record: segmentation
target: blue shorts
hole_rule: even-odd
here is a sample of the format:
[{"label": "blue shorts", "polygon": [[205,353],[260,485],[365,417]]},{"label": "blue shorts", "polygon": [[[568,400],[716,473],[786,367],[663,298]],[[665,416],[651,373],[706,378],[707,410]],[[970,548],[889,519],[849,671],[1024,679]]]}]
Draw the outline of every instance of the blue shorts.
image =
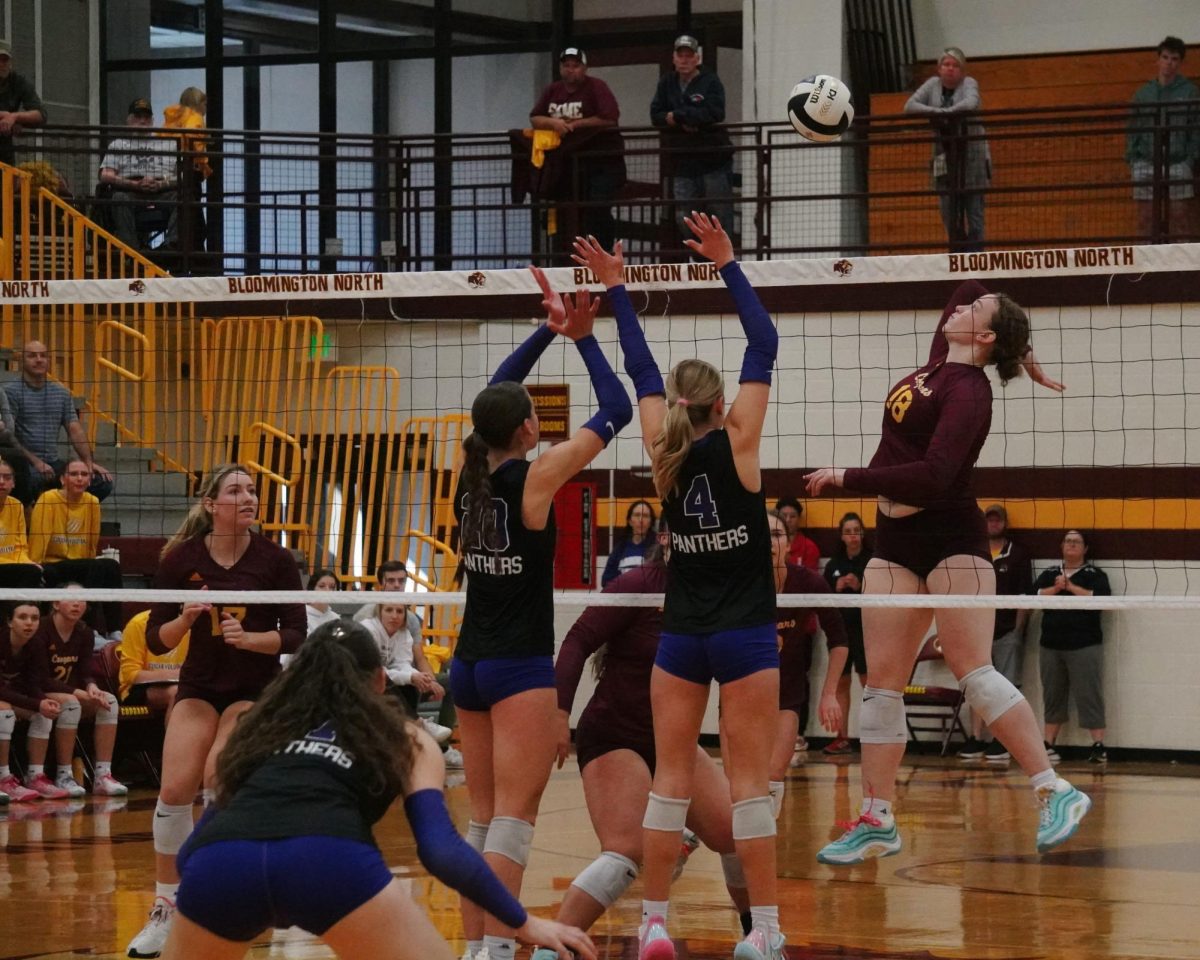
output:
[{"label": "blue shorts", "polygon": [[672,675],[696,683],[706,685],[714,679],[721,685],[767,669],[778,669],[780,664],[776,627],[773,622],[757,626],[738,628],[707,634],[679,634],[662,632],[654,664]]},{"label": "blue shorts", "polygon": [[456,657],[451,660],[449,679],[450,691],[456,707],[476,711],[485,711],[506,698],[531,689],[555,688],[556,682],[552,656],[531,656],[520,658],[504,658],[465,661]]},{"label": "blue shorts", "polygon": [[378,849],[370,844],[345,838],[315,835],[273,840],[224,840],[201,846],[180,860],[181,881],[176,900],[178,910],[190,920],[219,937],[236,942],[250,941],[271,927],[297,926],[319,936],[384,889],[393,878]]}]

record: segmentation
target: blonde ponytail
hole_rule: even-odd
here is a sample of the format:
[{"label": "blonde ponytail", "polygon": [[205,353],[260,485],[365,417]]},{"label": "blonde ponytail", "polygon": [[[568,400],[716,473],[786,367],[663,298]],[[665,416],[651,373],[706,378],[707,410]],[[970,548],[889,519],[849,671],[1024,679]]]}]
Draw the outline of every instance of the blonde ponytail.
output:
[{"label": "blonde ponytail", "polygon": [[696,427],[709,421],[714,407],[723,395],[724,389],[723,380],[718,370],[706,361],[692,359],[681,361],[668,375],[666,385],[668,408],[660,434],[652,442],[653,481],[660,498],[665,498],[675,490],[680,470],[695,438]]}]

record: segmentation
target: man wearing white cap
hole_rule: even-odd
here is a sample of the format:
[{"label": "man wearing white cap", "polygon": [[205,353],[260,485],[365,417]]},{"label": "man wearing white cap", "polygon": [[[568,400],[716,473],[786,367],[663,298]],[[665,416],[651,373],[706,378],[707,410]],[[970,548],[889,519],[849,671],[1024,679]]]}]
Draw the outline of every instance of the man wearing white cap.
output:
[{"label": "man wearing white cap", "polygon": [[715,71],[701,71],[701,48],[697,38],[684,34],[675,39],[672,72],[661,77],[650,107],[651,122],[663,130],[663,169],[671,172],[676,221],[683,236],[692,236],[682,222],[695,208],[717,217],[730,234],[734,234],[732,195],[733,147],[728,134],[722,125],[725,119],[725,89]]}]

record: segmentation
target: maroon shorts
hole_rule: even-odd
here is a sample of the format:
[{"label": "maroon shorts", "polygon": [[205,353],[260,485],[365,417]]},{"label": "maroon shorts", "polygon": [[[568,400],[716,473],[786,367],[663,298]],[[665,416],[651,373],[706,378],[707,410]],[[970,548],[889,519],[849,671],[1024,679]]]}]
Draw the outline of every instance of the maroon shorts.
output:
[{"label": "maroon shorts", "polygon": [[620,749],[632,750],[644,760],[652,776],[655,770],[656,756],[653,730],[647,730],[641,735],[635,736],[619,731],[609,719],[600,714],[591,714],[585,709],[576,729],[576,751],[578,764],[581,771],[591,761],[607,753]]},{"label": "maroon shorts", "polygon": [[984,516],[974,501],[963,502],[926,509],[907,517],[893,518],[878,512],[876,519],[875,545],[874,556],[906,568],[924,579],[943,560],[951,556],[964,555],[979,557],[992,563]]},{"label": "maroon shorts", "polygon": [[813,637],[810,633],[791,637],[785,641],[780,651],[779,694],[779,710],[792,710],[799,715],[803,724],[807,719],[810,689],[809,684],[809,674],[812,662]]}]

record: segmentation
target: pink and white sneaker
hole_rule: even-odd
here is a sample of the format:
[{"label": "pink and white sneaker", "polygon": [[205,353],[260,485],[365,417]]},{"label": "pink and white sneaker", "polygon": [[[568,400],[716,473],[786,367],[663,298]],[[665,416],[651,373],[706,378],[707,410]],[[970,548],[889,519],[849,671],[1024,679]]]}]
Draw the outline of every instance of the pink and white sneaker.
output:
[{"label": "pink and white sneaker", "polygon": [[675,960],[676,950],[667,932],[664,919],[658,915],[651,915],[639,929],[639,945],[638,960]]},{"label": "pink and white sneaker", "polygon": [[26,779],[26,787],[41,797],[49,799],[60,799],[68,797],[68,791],[55,785],[44,772],[33,777]]},{"label": "pink and white sneaker", "polygon": [[38,799],[41,795],[35,791],[23,786],[15,775],[10,775],[0,780],[0,793],[7,795],[12,802],[25,802]]},{"label": "pink and white sneaker", "polygon": [[124,796],[128,794],[128,788],[123,784],[117,780],[110,773],[95,778],[92,791],[94,795],[113,796]]}]

